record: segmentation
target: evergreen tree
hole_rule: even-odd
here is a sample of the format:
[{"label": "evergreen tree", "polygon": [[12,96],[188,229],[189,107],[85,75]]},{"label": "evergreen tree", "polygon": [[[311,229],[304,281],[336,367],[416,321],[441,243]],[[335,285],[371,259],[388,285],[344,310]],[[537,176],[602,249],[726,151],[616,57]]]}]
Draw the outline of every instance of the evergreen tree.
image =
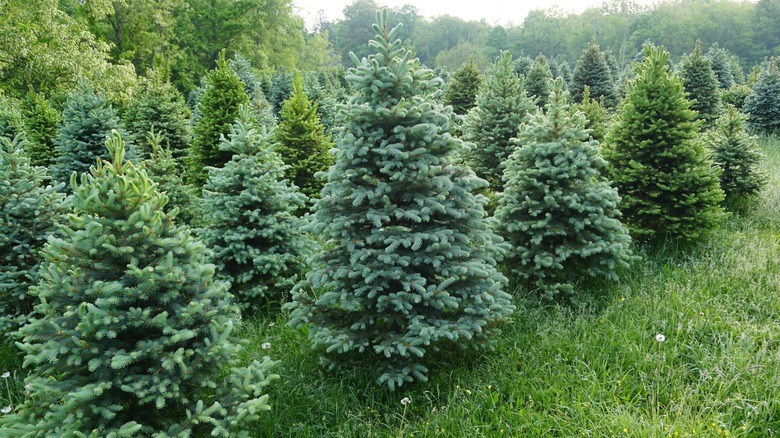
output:
[{"label": "evergreen tree", "polygon": [[747,97],[751,94],[752,90],[750,87],[744,84],[737,84],[727,89],[720,89],[719,92],[721,103],[725,105],[730,105],[740,110],[743,110]]},{"label": "evergreen tree", "polygon": [[488,71],[477,95],[477,106],[473,108],[465,118],[463,129],[465,139],[473,144],[467,155],[469,162],[478,176],[487,180],[494,191],[503,191],[502,178],[504,163],[514,149],[510,140],[517,135],[521,124],[527,117],[533,106],[533,102],[528,98],[524,89],[522,79],[516,74],[510,52],[503,51]]},{"label": "evergreen tree", "polygon": [[529,96],[536,101],[537,107],[544,107],[547,103],[547,99],[549,95],[550,91],[548,87],[550,81],[553,77],[547,58],[540,53],[535,60],[533,65],[525,78],[525,88]]},{"label": "evergreen tree", "polygon": [[621,75],[621,70],[618,62],[616,58],[610,50],[604,51],[605,60],[610,70],[610,72],[613,82],[617,82]]},{"label": "evergreen tree", "polygon": [[57,134],[57,129],[61,119],[60,114],[42,94],[30,90],[22,104],[22,109],[24,120],[24,127],[28,141],[27,152],[33,166],[49,167],[56,159],[54,141]]},{"label": "evergreen tree", "polygon": [[25,131],[22,113],[20,106],[17,100],[3,94],[2,89],[0,89],[0,137],[14,138],[19,134]]},{"label": "evergreen tree", "polygon": [[275,376],[266,374],[274,364],[268,358],[241,368],[238,363],[239,342],[233,333],[237,312],[225,288],[213,280],[213,265],[206,264],[206,248],[174,225],[173,215],[162,212],[167,200],[145,173],[125,160],[123,142],[116,133],[106,142],[111,161],[101,161],[87,174],[72,178],[74,212],[64,230],[64,238],[50,239],[45,248],[41,282],[33,291],[41,300],[32,319],[19,331],[24,340],[18,345],[26,352],[25,365],[33,368],[26,380],[31,395],[10,415],[0,418],[0,427],[9,437],[68,436],[248,436],[246,423],[258,419],[260,412],[270,409],[262,390]]},{"label": "evergreen tree", "polygon": [[222,51],[217,61],[217,67],[207,75],[205,88],[198,99],[198,109],[202,115],[196,121],[194,129],[195,136],[190,157],[190,178],[195,185],[202,186],[208,177],[205,167],[220,167],[231,159],[230,152],[219,150],[220,137],[228,134],[231,125],[237,117],[239,105],[248,103],[249,99],[239,78],[228,66]]},{"label": "evergreen tree", "polygon": [[718,93],[718,81],[713,70],[709,59],[702,54],[700,46],[700,41],[696,41],[693,52],[683,57],[680,74],[683,81],[684,88],[689,97],[692,101],[690,107],[694,110],[698,112],[698,118],[705,121],[706,125],[711,125],[718,116],[720,101]]},{"label": "evergreen tree", "polygon": [[710,62],[719,84],[719,88],[724,89],[730,88],[736,84],[734,76],[731,69],[731,63],[729,57],[724,49],[720,48],[716,42],[708,49],[707,57],[710,61]]},{"label": "evergreen tree", "polygon": [[526,55],[522,55],[514,60],[515,66],[515,72],[523,78],[527,75],[533,65],[534,61],[530,56]]},{"label": "evergreen tree", "polygon": [[315,348],[321,352],[325,362],[335,367],[341,364],[368,364],[379,376],[376,383],[393,389],[412,380],[425,380],[432,353],[455,348],[488,348],[500,325],[513,311],[509,296],[502,289],[506,279],[496,268],[496,258],[505,250],[500,238],[491,231],[491,223],[484,215],[485,198],[472,194],[487,185],[466,167],[450,160],[451,152],[461,146],[461,141],[450,135],[452,112],[437,102],[442,81],[418,63],[397,37],[400,26],[388,31],[386,10],[378,13],[377,38],[369,44],[378,52],[356,62],[347,76],[357,93],[339,115],[345,127],[338,138],[336,163],[329,169],[322,197],[316,202],[311,230],[325,241],[325,249],[313,257],[317,265],[294,290],[290,326],[307,326]]},{"label": "evergreen tree", "polygon": [[274,109],[275,114],[280,114],[285,101],[288,100],[292,92],[292,88],[293,74],[282,68],[280,68],[275,72],[268,95],[268,98]]},{"label": "evergreen tree", "polygon": [[615,107],[617,103],[617,96],[615,84],[611,71],[604,54],[595,42],[591,41],[581,55],[576,64],[573,75],[570,87],[571,95],[575,102],[580,102],[582,99],[585,85],[589,85],[592,98],[597,99],[604,95],[604,104],[609,108]]},{"label": "evergreen tree", "polygon": [[727,57],[730,70],[733,76],[734,80],[736,84],[745,84],[746,78],[742,67],[740,63],[740,58],[736,55],[732,54]]},{"label": "evergreen tree", "polygon": [[602,176],[600,171],[606,164],[599,152],[598,143],[588,139],[584,129],[585,119],[582,113],[571,111],[567,101],[568,95],[560,78],[550,84],[552,89],[545,114],[540,111],[533,117],[517,139],[518,147],[509,159],[504,176],[506,188],[500,200],[496,215],[504,235],[512,247],[509,265],[518,276],[537,287],[545,299],[575,300],[575,285],[585,276],[617,280],[617,269],[628,267],[631,257],[629,230],[619,221],[620,214],[617,208],[620,198],[617,192]]},{"label": "evergreen tree", "polygon": [[[559,59],[557,62],[558,67],[557,72],[557,77],[561,77],[563,80],[564,86],[567,90],[572,81],[573,77],[572,71],[569,63],[564,59]],[[617,77],[612,79],[617,80]]]},{"label": "evergreen tree", "polygon": [[[36,282],[38,266],[41,260],[39,253],[47,239],[51,235],[64,214],[64,195],[58,192],[62,185],[55,187],[48,185],[49,177],[45,168],[31,165],[31,161],[23,152],[25,140],[21,134],[12,140],[0,136],[0,332],[9,335],[12,329],[16,329],[31,312],[34,304],[32,297],[28,293],[28,287]],[[0,336],[0,343],[4,340]]]},{"label": "evergreen tree", "polygon": [[285,164],[289,166],[284,173],[286,178],[296,186],[309,198],[318,198],[325,181],[316,178],[315,173],[327,170],[333,162],[333,158],[329,152],[333,144],[329,136],[327,136],[317,114],[317,102],[311,103],[303,88],[303,82],[300,73],[296,73],[294,77],[291,98],[284,103],[281,114],[281,122],[275,132],[276,150]]},{"label": "evergreen tree", "polygon": [[771,63],[768,63],[762,70],[750,94],[745,100],[744,109],[748,116],[747,122],[748,126],[752,131],[763,134],[769,134],[780,132],[780,69]]},{"label": "evergreen tree", "polygon": [[635,79],[631,81],[621,112],[607,136],[604,154],[610,165],[610,178],[622,196],[620,208],[635,239],[656,240],[666,237],[688,241],[700,238],[715,226],[724,214],[719,205],[724,196],[718,182],[718,173],[706,155],[701,143],[693,140],[698,136],[699,125],[696,121],[696,114],[685,97],[681,80],[670,72],[666,64],[669,54],[662,48],[648,47],[644,62],[637,67]]},{"label": "evergreen tree", "polygon": [[231,291],[244,311],[256,312],[271,301],[280,301],[294,286],[298,274],[302,272],[311,245],[300,229],[305,222],[294,214],[305,205],[305,196],[297,191],[284,180],[284,164],[275,152],[267,134],[254,128],[248,107],[241,106],[237,122],[231,127],[229,139],[223,137],[221,149],[232,152],[233,158],[223,168],[209,168],[209,179],[203,191],[203,206],[210,223],[200,232],[205,245],[212,249],[217,279],[231,283]]},{"label": "evergreen tree", "polygon": [[[51,168],[51,173],[54,180],[61,182],[68,182],[73,172],[80,174],[88,172],[90,167],[100,158],[107,158],[107,152],[104,145],[107,138],[113,130],[121,131],[119,118],[104,94],[98,92],[88,83],[83,81],[68,95],[63,115],[63,120],[55,138],[56,161]],[[132,150],[128,150],[128,157],[134,156]],[[66,192],[71,188],[65,186]]]},{"label": "evergreen tree", "polygon": [[713,129],[705,134],[704,141],[712,152],[712,158],[716,166],[722,170],[720,177],[720,185],[725,194],[727,205],[732,206],[737,209],[759,193],[766,184],[768,177],[758,168],[763,157],[758,150],[755,139],[749,136],[746,131],[745,117],[736,108],[729,106],[718,119]]},{"label": "evergreen tree", "polygon": [[584,87],[583,98],[580,103],[572,105],[572,110],[581,112],[585,117],[585,123],[584,127],[589,135],[590,139],[602,142],[605,138],[610,117],[608,112],[603,103],[603,95],[598,102],[590,97],[590,90],[588,86]]},{"label": "evergreen tree", "polygon": [[464,115],[476,105],[476,96],[481,84],[482,80],[480,73],[473,58],[471,58],[462,67],[453,73],[451,80],[447,87],[443,97],[443,101],[445,105],[452,105],[454,114]]}]

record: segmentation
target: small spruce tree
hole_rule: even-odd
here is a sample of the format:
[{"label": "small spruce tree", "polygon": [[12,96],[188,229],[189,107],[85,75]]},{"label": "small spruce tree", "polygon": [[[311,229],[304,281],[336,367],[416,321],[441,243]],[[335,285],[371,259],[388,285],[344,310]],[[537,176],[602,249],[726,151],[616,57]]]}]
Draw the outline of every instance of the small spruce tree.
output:
[{"label": "small spruce tree", "polygon": [[213,281],[213,265],[205,263],[207,251],[204,246],[176,227],[173,215],[163,211],[167,200],[142,171],[124,159],[124,144],[116,132],[106,143],[111,161],[101,161],[79,180],[72,176],[74,214],[64,229],[64,238],[50,239],[44,250],[45,263],[41,281],[33,291],[40,299],[35,315],[20,331],[23,341],[18,344],[26,354],[24,365],[32,368],[26,380],[31,395],[11,414],[0,418],[0,429],[9,437],[71,436],[248,436],[246,424],[259,418],[261,412],[271,409],[261,391],[275,376],[267,374],[273,364],[267,357],[242,368],[238,362],[239,342],[233,333],[238,312],[224,286]]},{"label": "small spruce tree", "polygon": [[610,115],[603,103],[603,96],[597,101],[590,97],[590,89],[586,85],[583,94],[582,102],[572,105],[572,110],[581,112],[585,116],[586,122],[584,126],[590,138],[601,143],[606,135],[610,119]]},{"label": "small spruce tree", "polygon": [[719,84],[719,88],[724,89],[730,88],[736,84],[735,78],[731,68],[731,62],[728,55],[725,50],[719,47],[717,43],[714,43],[707,52],[707,57],[710,61],[712,69],[715,74]]},{"label": "small spruce tree", "polygon": [[231,283],[231,291],[244,311],[255,312],[271,302],[281,300],[289,293],[303,269],[311,244],[301,230],[305,222],[294,214],[305,205],[305,196],[297,191],[284,180],[284,164],[275,152],[267,134],[253,126],[249,109],[242,105],[237,121],[231,128],[229,139],[223,137],[221,149],[232,152],[233,158],[221,168],[210,168],[208,181],[203,192],[203,206],[209,222],[199,234],[206,245],[212,249],[217,278]]},{"label": "small spruce tree", "polygon": [[344,127],[337,141],[336,163],[329,169],[323,195],[314,206],[314,222],[310,229],[325,241],[325,249],[314,256],[315,267],[294,290],[290,326],[308,326],[309,337],[326,362],[334,367],[345,364],[363,364],[376,372],[378,384],[394,389],[413,380],[425,380],[434,353],[444,350],[489,347],[500,325],[513,311],[509,295],[502,290],[506,279],[496,268],[496,258],[505,250],[500,238],[492,232],[484,211],[486,199],[473,193],[487,185],[466,167],[451,160],[451,154],[462,142],[449,134],[453,116],[449,108],[437,102],[442,81],[418,63],[397,37],[401,26],[388,30],[386,10],[378,13],[375,39],[369,43],[377,52],[360,61],[352,54],[356,66],[347,75],[356,93],[339,115]]},{"label": "small spruce tree", "polygon": [[473,58],[471,58],[461,68],[454,72],[443,96],[443,101],[445,105],[452,105],[454,114],[464,115],[476,105],[476,97],[482,81],[481,75]]},{"label": "small spruce tree", "polygon": [[611,71],[604,54],[599,48],[595,41],[591,41],[581,55],[576,64],[573,74],[571,84],[569,88],[574,101],[579,103],[582,99],[585,85],[589,85],[592,98],[597,99],[603,96],[605,106],[612,108],[617,105],[617,95],[615,83]]},{"label": "small spruce tree", "polygon": [[539,54],[536,58],[530,70],[525,78],[525,88],[530,98],[535,99],[537,107],[543,108],[547,103],[547,99],[549,95],[550,91],[548,87],[550,81],[553,77],[547,58],[543,54]]},{"label": "small spruce tree", "polygon": [[685,97],[681,80],[669,71],[667,64],[669,54],[663,48],[647,47],[643,63],[636,68],[636,78],[631,81],[620,114],[607,136],[603,153],[609,164],[609,177],[622,196],[620,209],[635,239],[659,241],[667,236],[684,241],[699,239],[710,231],[724,215],[720,204],[724,196],[718,182],[718,172],[707,157],[701,142],[695,141],[699,130],[695,112],[690,109],[690,104]]},{"label": "small spruce tree", "polygon": [[750,94],[746,99],[743,109],[748,114],[747,123],[749,128],[754,132],[761,134],[771,134],[780,132],[780,69],[772,63],[767,63],[761,71],[756,82],[753,86]]},{"label": "small spruce tree", "polygon": [[691,109],[698,112],[698,118],[704,121],[707,126],[711,125],[718,116],[720,109],[720,100],[718,92],[718,80],[711,66],[710,60],[701,53],[700,41],[697,40],[691,53],[683,57],[680,74],[683,81],[684,88],[689,98],[693,100],[690,105]]},{"label": "small spruce tree", "polygon": [[56,156],[55,145],[54,141],[57,134],[57,129],[61,119],[61,115],[41,93],[30,91],[22,103],[25,131],[28,142],[26,149],[32,165],[48,167],[54,163]]}]

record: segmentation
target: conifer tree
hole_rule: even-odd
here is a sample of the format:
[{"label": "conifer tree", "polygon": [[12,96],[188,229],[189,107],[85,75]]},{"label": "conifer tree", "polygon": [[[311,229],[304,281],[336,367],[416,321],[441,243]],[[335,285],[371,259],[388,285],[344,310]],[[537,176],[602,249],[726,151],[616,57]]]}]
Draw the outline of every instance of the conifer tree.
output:
[{"label": "conifer tree", "polygon": [[617,192],[602,176],[600,171],[606,164],[599,152],[598,144],[588,138],[584,129],[585,119],[582,113],[572,111],[567,102],[568,94],[563,88],[562,78],[550,83],[551,91],[545,113],[539,111],[529,122],[516,140],[518,147],[509,159],[504,176],[506,187],[496,212],[502,232],[512,247],[508,264],[518,276],[537,288],[546,299],[575,300],[575,286],[584,277],[595,277],[617,280],[617,269],[628,267],[631,256],[629,231],[621,222],[617,206],[620,200]]},{"label": "conifer tree", "polygon": [[591,41],[581,55],[576,64],[573,74],[570,90],[572,97],[575,102],[580,102],[582,99],[585,85],[589,85],[592,98],[598,99],[603,95],[605,106],[609,108],[615,107],[617,103],[617,96],[615,84],[611,71],[604,54],[595,42]]},{"label": "conifer tree", "polygon": [[547,103],[547,99],[549,95],[550,91],[548,87],[550,81],[553,77],[547,58],[543,54],[539,54],[536,58],[532,66],[525,79],[525,88],[529,96],[534,99],[538,107],[543,108]]},{"label": "conifer tree", "polygon": [[597,101],[590,97],[590,90],[588,86],[585,85],[582,102],[572,105],[572,110],[581,112],[585,117],[586,121],[584,127],[587,131],[591,139],[601,143],[606,135],[610,116],[603,103],[603,96]]},{"label": "conifer tree", "polygon": [[688,96],[688,98],[692,100],[690,108],[698,112],[698,118],[704,121],[706,125],[710,125],[718,116],[720,104],[720,99],[718,93],[718,81],[712,68],[710,60],[702,54],[698,39],[691,53],[683,57],[680,74],[683,81],[684,88]]},{"label": "conifer tree", "polygon": [[748,116],[747,123],[749,128],[756,133],[765,134],[771,134],[780,132],[780,69],[772,63],[768,63],[761,71],[756,82],[753,86],[751,93],[745,100],[744,109]]},{"label": "conifer tree", "polygon": [[719,84],[719,88],[724,89],[730,88],[736,84],[735,78],[731,68],[731,63],[725,49],[720,48],[716,42],[708,49],[707,57],[710,61],[712,69],[715,74]]},{"label": "conifer tree", "polygon": [[470,58],[462,67],[453,73],[451,80],[447,87],[443,97],[443,101],[445,105],[452,105],[454,114],[464,115],[476,105],[476,96],[482,81],[481,75],[473,58]]},{"label": "conifer tree", "polygon": [[17,100],[3,94],[2,89],[0,89],[0,137],[14,138],[19,134],[24,132],[24,126],[22,113],[19,107],[20,106]]},{"label": "conifer tree", "polygon": [[503,191],[502,178],[504,163],[515,147],[510,140],[517,135],[521,124],[527,117],[533,106],[533,102],[527,97],[522,80],[515,72],[510,52],[503,51],[486,73],[484,81],[477,95],[477,106],[472,109],[466,117],[463,125],[464,139],[473,143],[467,155],[469,162],[478,176],[487,180],[494,191]]},{"label": "conifer tree", "polygon": [[362,364],[376,371],[377,383],[393,389],[412,380],[425,380],[432,354],[446,349],[488,347],[500,325],[513,311],[509,295],[502,290],[506,279],[496,268],[496,258],[505,250],[500,238],[491,231],[491,222],[484,216],[485,197],[472,194],[487,185],[466,167],[451,160],[451,151],[461,147],[461,141],[449,135],[453,116],[448,107],[437,103],[442,81],[418,63],[397,37],[400,27],[387,29],[387,10],[378,13],[375,39],[369,43],[377,52],[360,61],[353,55],[356,65],[347,76],[357,93],[339,115],[344,127],[337,141],[336,163],[329,169],[323,195],[314,206],[314,222],[310,229],[325,241],[325,249],[314,256],[315,267],[294,290],[290,326],[308,326],[310,339],[330,366]]},{"label": "conifer tree", "polygon": [[284,104],[281,113],[281,121],[275,132],[276,150],[284,163],[288,166],[284,174],[287,179],[300,189],[303,194],[312,199],[319,197],[324,181],[314,177],[317,172],[325,171],[333,162],[333,158],[329,152],[333,144],[329,136],[325,134],[324,126],[319,122],[316,102],[312,103],[303,89],[303,82],[300,73],[296,72],[293,80],[292,95]]},{"label": "conifer tree", "polygon": [[621,70],[618,62],[615,56],[609,49],[604,52],[605,61],[609,67],[613,82],[617,83],[621,75]]},{"label": "conifer tree", "polygon": [[24,120],[24,128],[28,142],[26,149],[32,165],[48,167],[54,163],[56,157],[54,140],[57,134],[57,129],[61,119],[60,114],[42,94],[30,90],[22,104],[22,109]]},{"label": "conifer tree", "polygon": [[267,134],[254,126],[247,106],[241,106],[237,121],[231,128],[229,138],[223,138],[220,148],[233,153],[233,158],[223,168],[209,168],[209,179],[203,191],[203,206],[209,222],[200,235],[206,245],[212,249],[217,278],[231,283],[231,291],[242,308],[253,313],[272,301],[279,301],[291,290],[302,270],[311,245],[300,229],[305,222],[294,214],[304,206],[306,197],[284,180],[284,164],[275,152]]},{"label": "conifer tree", "polygon": [[754,198],[766,184],[767,176],[758,168],[764,156],[759,151],[755,139],[747,134],[746,129],[745,117],[736,108],[729,106],[717,120],[713,129],[707,132],[704,138],[704,142],[712,152],[712,158],[716,166],[722,170],[720,177],[720,185],[726,196],[726,205],[739,209]]},{"label": "conifer tree", "polygon": [[[79,174],[88,172],[90,167],[94,165],[98,158],[108,158],[107,152],[104,145],[107,138],[113,130],[123,132],[116,112],[103,93],[97,92],[87,81],[81,81],[73,91],[69,93],[63,113],[63,120],[55,138],[56,161],[51,168],[52,177],[59,182],[68,182],[73,171]],[[134,158],[134,152],[128,147],[128,158]],[[66,186],[64,190],[69,191],[70,187]]]},{"label": "conifer tree", "polygon": [[248,103],[249,99],[239,78],[228,66],[223,51],[218,58],[216,68],[207,75],[205,88],[198,99],[198,109],[201,114],[195,124],[194,131],[195,135],[190,156],[190,172],[189,177],[195,185],[202,186],[207,179],[207,172],[204,167],[220,167],[231,159],[230,152],[219,150],[220,137],[229,133],[230,127],[237,117],[239,105]]},{"label": "conifer tree", "polygon": [[515,66],[515,72],[523,79],[528,73],[533,65],[534,61],[530,56],[526,55],[522,55],[514,60]]},{"label": "conifer tree", "polygon": [[713,228],[723,215],[720,205],[724,195],[719,186],[717,169],[713,167],[700,142],[694,140],[698,135],[699,125],[696,121],[696,114],[685,97],[681,80],[670,72],[666,63],[669,55],[663,48],[647,47],[645,51],[645,59],[636,69],[636,78],[631,82],[619,116],[607,136],[603,153],[609,164],[610,178],[622,197],[620,208],[635,240],[660,240],[666,237],[688,241],[700,238]]},{"label": "conifer tree", "polygon": [[206,248],[174,225],[174,216],[163,211],[167,200],[145,173],[125,160],[123,142],[116,133],[106,143],[112,161],[101,161],[79,180],[72,178],[74,215],[70,217],[62,238],[50,239],[44,250],[45,264],[42,268],[42,280],[33,291],[40,299],[35,316],[20,330],[26,365],[32,370],[26,380],[31,395],[10,415],[0,418],[0,428],[9,437],[70,436],[248,436],[246,423],[258,419],[260,412],[270,409],[262,390],[275,376],[267,374],[273,364],[267,357],[242,368],[237,362],[240,345],[233,332],[238,313],[223,285],[213,282],[213,265],[206,264]]},{"label": "conifer tree", "polygon": [[[39,253],[47,239],[53,233],[64,214],[64,195],[58,192],[62,185],[52,187],[49,183],[50,179],[44,167],[34,166],[24,152],[25,144],[24,137],[20,134],[12,140],[5,137],[0,137],[0,332],[7,336],[23,322],[23,318],[31,313],[34,302],[28,291],[29,287],[37,281],[37,269],[42,260]],[[0,337],[0,343],[5,340]]]},{"label": "conifer tree", "polygon": [[279,68],[275,73],[272,80],[268,95],[269,102],[271,103],[276,114],[280,114],[285,101],[288,100],[292,92],[292,88],[293,74],[283,68]]}]

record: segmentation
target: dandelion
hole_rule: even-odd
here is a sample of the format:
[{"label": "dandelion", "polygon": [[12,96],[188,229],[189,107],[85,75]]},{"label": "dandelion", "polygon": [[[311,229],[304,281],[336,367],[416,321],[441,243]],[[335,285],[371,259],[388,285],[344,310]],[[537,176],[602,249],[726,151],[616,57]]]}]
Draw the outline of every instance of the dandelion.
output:
[{"label": "dandelion", "polygon": [[261,348],[265,350],[272,348],[271,347],[271,343],[269,342],[265,342],[261,344]]},{"label": "dandelion", "polygon": [[408,396],[401,399],[400,403],[405,406],[411,403],[411,400]]},{"label": "dandelion", "polygon": [[664,342],[666,338],[665,337],[663,334],[657,334],[655,338],[657,342]]},{"label": "dandelion", "polygon": [[7,414],[11,412],[12,408],[11,406],[7,406],[3,408],[0,410],[3,414]]},{"label": "dandelion", "polygon": [[267,325],[270,327],[274,327],[275,326],[275,322],[271,322]]},{"label": "dandelion", "polygon": [[2,374],[2,378],[5,379],[9,378],[11,375],[11,373],[9,372],[5,372]]}]

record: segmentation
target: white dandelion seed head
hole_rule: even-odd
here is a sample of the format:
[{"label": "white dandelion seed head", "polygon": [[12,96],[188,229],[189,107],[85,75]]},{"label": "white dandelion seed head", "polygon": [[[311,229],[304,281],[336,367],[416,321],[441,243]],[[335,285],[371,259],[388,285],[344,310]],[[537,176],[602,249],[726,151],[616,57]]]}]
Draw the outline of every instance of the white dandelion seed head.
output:
[{"label": "white dandelion seed head", "polygon": [[11,406],[7,406],[3,408],[0,410],[3,414],[7,414],[11,412],[12,409]]},{"label": "white dandelion seed head", "polygon": [[657,342],[664,342],[666,338],[665,337],[663,334],[657,334],[655,338]]},{"label": "white dandelion seed head", "polygon": [[271,343],[269,342],[265,342],[261,344],[261,348],[266,350],[271,348]]},{"label": "white dandelion seed head", "polygon": [[271,322],[267,325],[270,327],[274,327],[275,326],[275,322]]},{"label": "white dandelion seed head", "polygon": [[408,397],[404,397],[400,402],[404,406],[409,404],[411,403],[411,399],[407,396]]},{"label": "white dandelion seed head", "polygon": [[10,378],[11,374],[10,372],[4,372],[1,377],[4,379]]}]

